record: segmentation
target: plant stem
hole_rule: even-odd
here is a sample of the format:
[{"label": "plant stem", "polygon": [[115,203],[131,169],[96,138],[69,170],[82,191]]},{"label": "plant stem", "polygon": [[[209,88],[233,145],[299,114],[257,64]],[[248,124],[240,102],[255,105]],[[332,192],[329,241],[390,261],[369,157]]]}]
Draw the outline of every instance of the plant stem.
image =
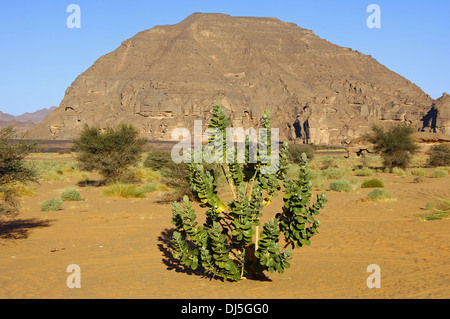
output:
[{"label": "plant stem", "polygon": [[258,249],[259,235],[259,226],[260,225],[256,226],[256,231],[255,246],[255,253]]},{"label": "plant stem", "polygon": [[245,246],[243,249],[244,263],[242,265],[241,274],[240,278],[241,276],[241,280],[242,278],[244,273],[245,263]]},{"label": "plant stem", "polygon": [[229,169],[226,169],[224,164],[221,165],[224,174],[226,178],[228,184],[231,190],[233,195],[233,199],[236,200],[237,198],[236,192],[233,185],[232,181],[229,178],[227,171]]}]

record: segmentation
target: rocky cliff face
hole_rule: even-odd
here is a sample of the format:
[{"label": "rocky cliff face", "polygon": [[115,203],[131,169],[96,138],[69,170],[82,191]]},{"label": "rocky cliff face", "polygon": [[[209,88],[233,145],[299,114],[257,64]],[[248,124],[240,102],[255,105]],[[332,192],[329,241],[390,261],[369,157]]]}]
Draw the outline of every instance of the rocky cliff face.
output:
[{"label": "rocky cliff face", "polygon": [[[312,31],[272,18],[236,17],[220,14],[204,14],[196,13],[176,25],[158,26],[142,32],[123,42],[119,48],[99,59],[72,83],[58,109],[30,131],[30,137],[44,139],[71,139],[76,137],[84,125],[97,125],[102,128],[122,122],[134,124],[147,138],[154,140],[170,140],[172,130],[178,126],[192,129],[194,120],[201,119],[207,124],[213,100],[217,99],[226,110],[234,126],[256,128],[260,117],[266,108],[272,111],[273,127],[279,127],[281,139],[318,144],[340,144],[342,140],[349,140],[366,132],[373,123],[384,124],[407,121],[419,129],[424,125],[421,121],[433,104],[433,100],[414,84],[380,64],[373,58],[348,48],[342,48],[316,36]],[[446,124],[441,124],[448,128],[448,114]]]},{"label": "rocky cliff face", "polygon": [[436,100],[433,106],[437,110],[436,121],[436,131],[439,133],[450,135],[450,95],[444,93],[442,97]]}]

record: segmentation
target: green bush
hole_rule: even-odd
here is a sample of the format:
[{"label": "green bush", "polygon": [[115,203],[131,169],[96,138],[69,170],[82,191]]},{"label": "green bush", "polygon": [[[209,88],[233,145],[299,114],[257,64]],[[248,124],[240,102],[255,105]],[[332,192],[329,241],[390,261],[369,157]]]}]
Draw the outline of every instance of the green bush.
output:
[{"label": "green bush", "polygon": [[355,175],[358,176],[372,176],[373,174],[372,170],[368,168],[363,168],[355,170]]},{"label": "green bush", "polygon": [[143,165],[150,168],[155,171],[157,171],[162,169],[168,165],[172,164],[174,162],[171,158],[171,152],[169,151],[157,150],[159,151],[152,151],[148,152]]},{"label": "green bush", "polygon": [[[320,171],[312,170],[310,170],[310,177],[312,182],[312,186],[317,189],[322,190],[326,188],[326,186],[324,182],[324,179]],[[291,178],[295,178],[298,173],[298,168],[296,168],[296,174],[289,175],[289,169],[288,172],[287,176]],[[288,166],[288,168],[290,164],[291,165],[290,163]]]},{"label": "green bush", "polygon": [[391,172],[396,175],[400,177],[404,177],[407,176],[407,172],[403,169],[398,167],[393,167],[395,168],[392,168]]},{"label": "green bush", "polygon": [[342,170],[338,168],[331,167],[322,171],[322,174],[324,178],[329,179],[339,179],[343,177],[344,175],[343,171]]},{"label": "green bush", "polygon": [[361,188],[383,188],[384,186],[384,184],[381,180],[377,179],[370,179],[365,181],[361,184]]},{"label": "green bush", "polygon": [[80,169],[87,171],[97,171],[105,178],[107,183],[126,181],[130,176],[129,168],[139,162],[143,147],[146,143],[146,139],[138,137],[139,133],[133,126],[124,124],[117,127],[109,127],[103,132],[97,127],[90,127],[86,126],[81,133],[78,139],[74,140],[74,146],[78,152],[76,157]]},{"label": "green bush", "polygon": [[17,199],[17,186],[25,186],[30,182],[37,182],[37,172],[25,159],[36,147],[36,143],[28,143],[21,140],[15,141],[12,139],[16,138],[16,133],[12,126],[0,129],[0,219],[7,218],[12,218],[18,215],[19,207],[19,202]]},{"label": "green bush", "polygon": [[387,201],[392,199],[392,197],[389,192],[385,191],[386,190],[378,189],[379,188],[372,190],[368,195],[369,199],[373,201]]},{"label": "green bush", "polygon": [[372,134],[366,136],[367,141],[372,143],[375,151],[380,154],[383,159],[383,165],[390,168],[399,167],[404,169],[412,161],[412,155],[416,153],[418,149],[418,147],[412,136],[415,131],[414,128],[405,124],[401,124],[391,128],[386,132],[382,127],[376,126],[372,126]]},{"label": "green bush", "polygon": [[172,192],[168,193],[164,196],[164,200],[182,200],[185,195],[189,197],[191,200],[195,200],[195,196],[192,192],[189,181],[189,166],[185,163],[176,163],[172,160],[170,151],[160,151],[150,151],[147,155],[144,161],[144,166],[150,168],[155,171],[160,171],[161,175],[161,183],[174,190]]},{"label": "green bush", "polygon": [[76,189],[67,189],[63,191],[61,195],[61,200],[64,201],[83,201],[84,199],[80,194],[78,190]]},{"label": "green bush", "polygon": [[302,153],[305,153],[308,159],[308,160],[312,160],[314,157],[314,150],[310,145],[304,144],[302,145],[293,145],[289,147],[289,161],[293,162],[294,163],[299,163],[301,160]]},{"label": "green bush", "polygon": [[443,169],[437,169],[433,171],[431,177],[434,178],[444,178],[448,176],[448,171]]},{"label": "green bush", "polygon": [[146,197],[146,192],[142,189],[138,187],[134,184],[114,183],[106,187],[103,191],[103,196],[108,197],[112,197],[133,198],[142,198]]},{"label": "green bush", "polygon": [[148,183],[144,185],[140,188],[146,193],[149,193],[154,192],[158,189],[158,185],[155,183]]},{"label": "green bush", "polygon": [[40,209],[42,211],[55,211],[62,210],[63,208],[63,202],[61,199],[57,198],[54,198],[46,200],[42,203],[41,202]]},{"label": "green bush", "polygon": [[336,163],[336,159],[332,157],[327,156],[320,158],[320,167],[323,171],[324,170],[331,168],[336,168],[338,167]]},{"label": "green bush", "polygon": [[437,220],[450,218],[450,199],[442,198],[437,198],[432,202],[427,202],[426,205],[425,209],[430,210],[433,212],[423,214],[420,218],[422,221]]},{"label": "green bush", "polygon": [[420,169],[411,169],[410,172],[411,175],[415,176],[419,176],[424,177],[426,176],[426,172],[424,170]]},{"label": "green bush", "polygon": [[334,191],[341,192],[351,192],[353,189],[352,184],[347,180],[334,180],[336,181],[331,181],[330,184],[329,189]]},{"label": "green bush", "polygon": [[441,144],[433,146],[429,149],[429,154],[428,165],[432,167],[442,166],[446,166],[450,165],[450,144]]}]

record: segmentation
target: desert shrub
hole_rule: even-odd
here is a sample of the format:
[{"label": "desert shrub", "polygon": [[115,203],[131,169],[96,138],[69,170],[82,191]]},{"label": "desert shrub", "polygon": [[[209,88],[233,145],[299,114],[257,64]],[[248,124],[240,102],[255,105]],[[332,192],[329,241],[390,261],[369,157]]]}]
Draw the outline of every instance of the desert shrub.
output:
[{"label": "desert shrub", "polygon": [[365,181],[361,184],[361,188],[383,188],[384,186],[384,184],[381,180],[377,179],[370,179]]},{"label": "desert shrub", "polygon": [[347,180],[336,180],[330,182],[329,189],[334,191],[341,192],[351,192],[353,189],[352,184]]},{"label": "desert shrub", "polygon": [[[325,182],[324,184],[324,179],[320,171],[312,170],[310,170],[310,179],[311,177],[312,186],[316,189],[324,190],[326,187]],[[289,178],[295,178],[298,173],[296,174],[289,175],[289,171],[288,174],[288,176],[293,176]]]},{"label": "desert shrub", "polygon": [[369,199],[373,201],[387,201],[392,199],[392,197],[389,192],[385,191],[386,190],[378,189],[379,188],[372,190],[368,195]]},{"label": "desert shrub", "polygon": [[298,163],[301,161],[301,157],[304,152],[309,160],[312,160],[314,157],[314,150],[310,145],[304,144],[302,145],[293,145],[289,147],[289,161],[293,162],[294,163]]},{"label": "desert shrub", "polygon": [[355,170],[355,172],[354,172],[356,176],[372,176],[373,174],[372,170],[368,168],[365,167],[360,169]]},{"label": "desert shrub", "polygon": [[42,211],[55,211],[62,210],[63,208],[63,202],[61,199],[57,198],[54,198],[46,200],[42,203],[41,202],[40,209]]},{"label": "desert shrub", "polygon": [[186,163],[176,163],[172,162],[161,170],[161,182],[165,185],[174,190],[173,192],[166,195],[165,198],[168,200],[181,200],[184,196],[188,196],[191,200],[195,200],[196,198],[191,188],[189,181],[190,172],[189,167]]},{"label": "desert shrub", "polygon": [[434,178],[444,178],[448,176],[448,171],[443,169],[437,169],[433,171],[431,177]]},{"label": "desert shrub", "polygon": [[407,172],[403,169],[398,167],[395,167],[391,169],[391,172],[397,176],[402,177],[403,177],[407,176]]},{"label": "desert shrub", "polygon": [[[205,222],[200,226],[196,221],[197,215],[186,195],[181,204],[175,201],[172,205],[172,223],[175,227],[172,238],[173,257],[183,265],[195,271],[198,267],[207,275],[216,276],[235,281],[242,279],[245,274],[254,278],[261,278],[265,271],[282,273],[291,266],[288,261],[292,258],[292,249],[311,244],[311,238],[318,232],[319,222],[316,218],[326,202],[325,194],[317,195],[315,202],[310,202],[313,197],[307,158],[304,154],[299,164],[297,177],[293,180],[286,176],[286,168],[288,161],[288,146],[286,142],[280,147],[279,162],[275,172],[267,173],[261,163],[250,163],[248,153],[245,158],[245,163],[223,162],[219,165],[224,169],[218,171],[224,174],[233,198],[225,202],[219,197],[215,176],[201,164],[193,162],[189,164],[190,185],[206,215]],[[281,191],[283,186],[283,205],[281,212],[261,226],[262,209],[271,204],[271,199]],[[211,116],[210,127],[225,132],[230,123],[223,110],[216,103]],[[261,125],[270,135],[271,121],[267,110],[261,120]],[[210,139],[216,149],[225,149],[224,158],[228,150],[223,139]],[[270,147],[270,142],[262,138],[260,142]],[[285,244],[282,248],[279,243],[281,235]]]},{"label": "desert shrub", "polygon": [[330,168],[337,168],[336,160],[334,158],[326,156],[320,159],[320,169],[322,170],[326,170]]},{"label": "desert shrub", "polygon": [[137,185],[133,184],[118,183],[114,183],[109,185],[103,190],[103,196],[108,197],[112,197],[133,198],[142,198],[146,197],[146,191],[138,187]]},{"label": "desert shrub", "polygon": [[33,186],[27,184],[19,183],[12,183],[8,188],[12,189],[17,197],[35,197],[38,195],[37,188]]},{"label": "desert shrub", "polygon": [[426,176],[426,172],[424,170],[420,169],[412,169],[409,171],[411,175],[415,176],[419,176],[424,177]]},{"label": "desert shrub", "polygon": [[[295,178],[297,176],[298,172],[298,164],[289,163],[286,167],[286,173],[287,177],[291,178]],[[320,171],[311,170],[311,176],[318,177],[320,174],[320,177],[322,177]]]},{"label": "desert shrub", "polygon": [[429,153],[428,165],[432,167],[442,166],[446,166],[450,165],[450,144],[439,144],[431,147],[428,153]]},{"label": "desert shrub", "polygon": [[162,169],[173,162],[171,158],[171,153],[170,151],[165,151],[161,150],[161,151],[149,151],[144,161],[144,166],[147,167],[151,168],[152,170],[157,171]]},{"label": "desert shrub", "polygon": [[191,200],[195,200],[195,197],[191,190],[189,182],[189,166],[185,163],[176,163],[172,160],[170,151],[149,151],[143,165],[156,171],[160,171],[161,177],[161,183],[174,190],[165,194],[164,199],[172,201],[174,200],[181,201],[186,194]]},{"label": "desert shrub", "polygon": [[429,202],[427,202],[426,205],[425,209],[427,210],[431,210],[431,212],[422,215],[420,218],[423,221],[435,220],[444,219],[450,218],[450,199],[442,198],[443,197],[439,197],[434,200],[435,201]]},{"label": "desert shrub", "polygon": [[415,130],[410,126],[402,124],[393,127],[386,132],[382,127],[376,126],[372,126],[372,134],[365,137],[370,142],[374,144],[374,150],[380,154],[383,159],[383,166],[390,168],[399,167],[404,169],[412,161],[412,155],[416,153],[418,149],[418,147],[412,136]]},{"label": "desert shrub", "polygon": [[327,179],[339,179],[343,177],[344,175],[343,171],[341,169],[332,167],[324,170],[322,172],[323,177]]},{"label": "desert shrub", "polygon": [[67,189],[62,192],[60,197],[62,201],[83,201],[84,199],[81,195],[77,189]]},{"label": "desert shrub", "polygon": [[128,180],[130,174],[129,167],[137,164],[140,160],[140,156],[143,150],[146,140],[138,137],[139,133],[133,126],[124,124],[114,128],[109,127],[102,133],[98,127],[90,127],[86,126],[81,133],[78,139],[74,140],[74,146],[78,152],[76,157],[80,169],[87,171],[98,171],[105,179],[107,183],[109,183]]},{"label": "desert shrub", "polygon": [[12,126],[0,129],[0,219],[13,217],[17,215],[19,210],[19,202],[16,197],[18,195],[17,191],[20,186],[25,186],[30,182],[37,182],[37,172],[25,159],[32,151],[36,149],[36,143],[27,143],[22,140],[16,141],[13,140],[16,134]]},{"label": "desert shrub", "polygon": [[372,167],[373,159],[372,157],[365,156],[361,156],[357,158],[361,164],[360,164],[362,168],[367,168]]},{"label": "desert shrub", "polygon": [[154,192],[158,189],[158,185],[155,183],[146,183],[148,184],[144,184],[141,188],[145,193],[149,193]]},{"label": "desert shrub", "polygon": [[424,177],[422,176],[415,176],[413,180],[414,183],[420,183],[424,182]]}]

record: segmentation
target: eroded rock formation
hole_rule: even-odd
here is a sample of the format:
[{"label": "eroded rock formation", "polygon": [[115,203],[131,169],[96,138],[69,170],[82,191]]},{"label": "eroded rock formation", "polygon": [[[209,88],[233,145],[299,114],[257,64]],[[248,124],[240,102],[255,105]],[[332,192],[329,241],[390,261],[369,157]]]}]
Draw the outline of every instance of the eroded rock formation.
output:
[{"label": "eroded rock formation", "polygon": [[[196,13],[175,25],[160,26],[144,31],[125,41],[114,51],[100,58],[72,83],[58,109],[30,132],[30,137],[42,139],[71,139],[76,137],[85,124],[105,127],[123,122],[133,124],[150,140],[170,140],[172,131],[176,126],[192,129],[194,120],[201,119],[207,124],[213,100],[217,99],[226,110],[234,126],[257,127],[259,119],[265,109],[271,109],[273,116],[273,127],[279,127],[281,139],[307,143],[339,145],[342,140],[350,140],[367,132],[372,124],[407,122],[420,129],[423,125],[421,121],[433,104],[433,100],[413,83],[386,68],[371,57],[350,49],[337,46],[296,25],[273,18],[233,17],[221,14],[206,14]],[[438,125],[448,131],[448,109],[447,105],[447,121]],[[441,103],[448,103],[448,96]],[[437,100],[436,108],[442,105]]]}]

